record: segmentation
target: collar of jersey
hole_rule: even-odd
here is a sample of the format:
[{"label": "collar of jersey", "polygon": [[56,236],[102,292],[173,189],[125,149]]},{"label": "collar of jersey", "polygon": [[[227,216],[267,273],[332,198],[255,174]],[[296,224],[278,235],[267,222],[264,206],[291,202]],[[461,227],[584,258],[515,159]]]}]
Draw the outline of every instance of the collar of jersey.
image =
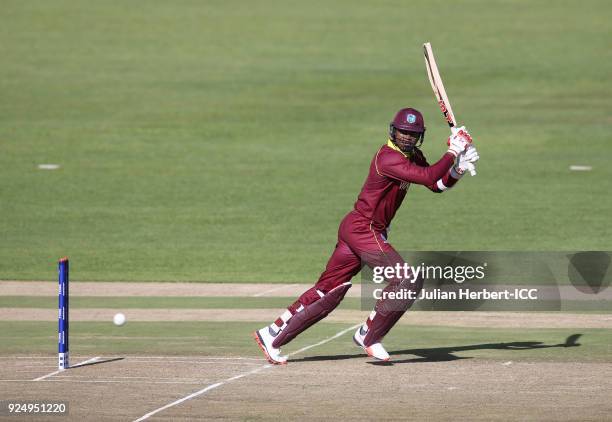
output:
[{"label": "collar of jersey", "polygon": [[407,158],[410,158],[410,154],[405,153],[396,145],[389,139],[387,143],[387,146],[394,150],[399,152],[404,156]]}]

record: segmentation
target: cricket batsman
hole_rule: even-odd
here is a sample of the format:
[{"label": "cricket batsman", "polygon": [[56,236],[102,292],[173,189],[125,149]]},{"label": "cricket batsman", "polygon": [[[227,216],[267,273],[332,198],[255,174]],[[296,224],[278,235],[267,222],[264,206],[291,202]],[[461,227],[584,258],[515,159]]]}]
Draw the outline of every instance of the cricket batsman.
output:
[{"label": "cricket batsman", "polygon": [[[441,193],[455,185],[467,170],[472,170],[479,156],[465,127],[453,128],[447,142],[448,150],[435,164],[429,165],[420,149],[426,130],[422,113],[412,108],[403,108],[397,112],[390,125],[388,141],[378,149],[371,162],[368,175],[352,211],[347,214],[340,224],[337,243],[325,269],[314,286],[306,291],[278,318],[273,323],[254,332],[253,336],[270,363],[277,364],[287,363],[287,357],[281,355],[280,348],[311,326],[325,317],[338,306],[351,286],[351,280],[365,264],[370,267],[404,265],[403,259],[387,241],[387,231],[411,184],[424,185],[433,192]],[[391,300],[383,295],[376,303],[374,309],[365,322],[353,335],[354,342],[370,356],[386,362],[390,357],[381,342],[384,337],[413,303],[414,299]],[[423,286],[423,280],[416,277],[410,279],[390,278],[383,292],[395,292],[401,289],[416,292],[409,297],[416,297]]]}]

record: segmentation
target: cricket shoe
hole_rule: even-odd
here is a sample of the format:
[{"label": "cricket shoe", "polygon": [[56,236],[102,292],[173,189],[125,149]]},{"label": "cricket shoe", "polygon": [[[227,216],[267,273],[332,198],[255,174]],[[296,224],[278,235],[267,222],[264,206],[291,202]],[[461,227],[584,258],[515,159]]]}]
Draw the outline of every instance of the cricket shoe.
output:
[{"label": "cricket shoe", "polygon": [[269,362],[273,364],[287,364],[287,356],[280,356],[280,349],[272,347],[272,344],[275,338],[270,332],[270,328],[271,327],[267,326],[263,328],[254,332],[253,336],[255,340],[263,352]]},{"label": "cricket shoe", "polygon": [[382,361],[390,361],[390,356],[384,348],[381,343],[376,343],[369,346],[365,346],[364,341],[367,331],[363,331],[363,327],[358,328],[353,337],[353,341],[354,341],[356,345],[364,349],[369,356]]}]

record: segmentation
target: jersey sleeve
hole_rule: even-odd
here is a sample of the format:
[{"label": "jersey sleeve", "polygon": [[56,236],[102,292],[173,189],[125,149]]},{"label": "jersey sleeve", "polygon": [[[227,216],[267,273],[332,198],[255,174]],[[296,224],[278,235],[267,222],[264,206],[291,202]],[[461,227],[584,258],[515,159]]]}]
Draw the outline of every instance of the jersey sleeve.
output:
[{"label": "jersey sleeve", "polygon": [[[434,183],[426,186],[427,188],[436,193],[441,193],[450,188],[454,186],[461,177],[461,175],[457,174],[451,166],[451,167],[444,176],[443,176]],[[415,157],[415,161],[421,165],[425,166],[429,166],[429,165],[424,155],[420,150],[416,150]]]},{"label": "jersey sleeve", "polygon": [[439,161],[432,165],[428,165],[426,161],[424,163],[416,157],[412,160],[408,160],[398,152],[394,151],[380,153],[376,159],[376,168],[378,173],[396,180],[424,185],[428,187],[434,185],[447,174],[454,163],[454,156],[450,153],[445,153]]}]

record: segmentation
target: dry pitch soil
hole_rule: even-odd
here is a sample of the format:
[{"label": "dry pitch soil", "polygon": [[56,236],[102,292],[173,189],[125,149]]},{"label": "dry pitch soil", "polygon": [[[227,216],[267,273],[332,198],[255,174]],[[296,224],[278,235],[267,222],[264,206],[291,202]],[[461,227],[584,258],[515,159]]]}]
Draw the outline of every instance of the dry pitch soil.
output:
[{"label": "dry pitch soil", "polygon": [[[394,355],[392,364],[375,363],[356,349],[354,354],[335,356],[320,356],[315,348],[295,355],[287,366],[272,366],[259,357],[215,356],[136,356],[100,357],[89,364],[55,374],[56,356],[6,356],[0,371],[0,395],[3,399],[69,401],[70,415],[66,418],[0,417],[7,420],[135,420],[155,410],[196,393],[194,397],[152,415],[148,420],[238,419],[331,420],[603,420],[612,419],[612,363],[589,363],[505,362],[470,359],[434,362],[412,355]],[[611,328],[610,317],[601,315],[541,314],[449,313],[415,312],[402,323],[430,325],[533,327],[588,327]],[[206,318],[194,310],[137,310],[142,320],[155,320],[159,317],[168,318],[169,311],[180,312],[183,320]],[[222,320],[230,320],[237,315],[248,320],[270,318],[270,310],[216,311]],[[334,318],[346,322],[361,321],[362,312],[346,311]],[[239,295],[255,295],[280,286],[248,286]],[[47,320],[46,310],[25,309],[24,317]],[[124,285],[125,293],[114,284],[113,297],[138,291],[134,285]],[[95,357],[91,356],[72,356],[72,364]],[[169,286],[159,286],[159,293],[166,294]],[[347,332],[342,338],[329,341],[349,341]],[[10,318],[3,309],[0,319]],[[108,316],[94,313],[94,319]],[[115,312],[111,310],[95,310],[101,312]]]},{"label": "dry pitch soil", "polygon": [[150,420],[236,419],[335,420],[607,420],[612,413],[609,394],[612,389],[612,368],[610,364],[495,362],[468,360],[445,362],[423,362],[413,356],[394,356],[394,364],[377,366],[364,356],[350,355],[296,359],[286,366],[270,366],[260,359],[220,359],[197,357],[181,357],[163,358],[130,356],[123,359],[75,368],[39,381],[28,381],[53,370],[55,360],[42,358],[8,359],[0,372],[1,382],[3,398],[26,400],[63,400],[69,402],[70,412],[68,420],[134,420],[156,409],[219,382],[224,384],[152,416]]}]

